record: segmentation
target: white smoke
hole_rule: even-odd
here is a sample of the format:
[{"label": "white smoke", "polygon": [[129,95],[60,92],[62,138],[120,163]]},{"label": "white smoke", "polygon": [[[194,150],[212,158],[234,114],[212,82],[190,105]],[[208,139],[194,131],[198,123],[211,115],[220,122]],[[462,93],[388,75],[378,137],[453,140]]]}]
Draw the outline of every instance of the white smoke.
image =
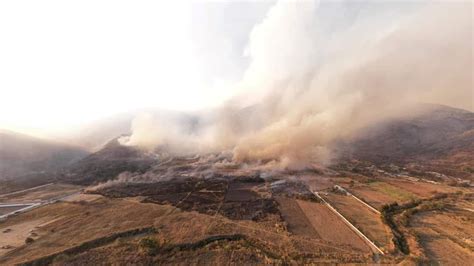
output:
[{"label": "white smoke", "polygon": [[182,134],[177,124],[140,118],[134,122],[132,135],[126,144],[150,147],[166,143],[176,147],[186,146],[188,150],[199,152],[233,148],[235,161],[258,160],[276,160],[285,166],[303,167],[314,161],[324,163],[331,159],[331,144],[338,139],[348,138],[364,128],[380,121],[411,113],[409,106],[417,102],[433,102],[473,109],[472,88],[472,20],[471,3],[436,3],[424,5],[412,15],[403,17],[382,27],[377,27],[377,20],[360,19],[355,21],[352,26],[333,35],[323,34],[317,16],[320,6],[318,1],[295,2],[279,1],[269,11],[265,19],[252,30],[246,54],[251,57],[251,62],[241,82],[237,85],[243,93],[233,101],[233,105],[227,105],[216,111],[217,115],[197,134]]}]

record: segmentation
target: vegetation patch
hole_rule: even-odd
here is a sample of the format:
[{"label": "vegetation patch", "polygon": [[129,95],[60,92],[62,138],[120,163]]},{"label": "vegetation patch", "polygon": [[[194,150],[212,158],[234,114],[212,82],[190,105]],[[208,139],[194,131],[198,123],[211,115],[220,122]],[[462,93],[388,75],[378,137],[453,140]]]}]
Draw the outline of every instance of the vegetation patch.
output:
[{"label": "vegetation patch", "polygon": [[[446,194],[438,194],[433,197],[428,199],[422,200],[415,200],[405,204],[400,205],[397,203],[388,204],[383,206],[381,213],[383,221],[390,227],[393,235],[393,241],[398,250],[407,255],[411,253],[405,236],[400,226],[409,226],[409,221],[411,216],[422,211],[426,211],[444,208],[444,203],[438,201],[446,198],[449,196]],[[400,223],[401,224],[397,224],[394,218],[397,214],[401,214]]]},{"label": "vegetation patch", "polygon": [[110,243],[114,241],[119,238],[134,236],[142,234],[152,233],[156,233],[156,229],[153,227],[145,227],[126,231],[117,233],[85,242],[79,245],[62,251],[54,254],[19,264],[25,266],[30,265],[35,266],[46,265],[50,265],[58,256],[65,257],[81,253],[91,249],[99,247]]},{"label": "vegetation patch", "polygon": [[397,201],[402,202],[413,200],[415,200],[416,196],[410,192],[399,189],[389,184],[382,182],[371,182],[370,181],[369,186],[389,196]]}]

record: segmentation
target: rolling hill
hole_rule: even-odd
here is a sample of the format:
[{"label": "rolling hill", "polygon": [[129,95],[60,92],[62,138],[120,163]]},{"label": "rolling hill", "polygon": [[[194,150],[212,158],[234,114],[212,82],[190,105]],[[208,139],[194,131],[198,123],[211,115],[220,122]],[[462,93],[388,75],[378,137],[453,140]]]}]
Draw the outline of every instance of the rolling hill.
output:
[{"label": "rolling hill", "polygon": [[87,155],[87,152],[79,148],[64,144],[41,139],[9,131],[2,130],[0,134],[0,179],[13,178],[17,176],[46,172],[57,170],[68,165],[73,162]]}]

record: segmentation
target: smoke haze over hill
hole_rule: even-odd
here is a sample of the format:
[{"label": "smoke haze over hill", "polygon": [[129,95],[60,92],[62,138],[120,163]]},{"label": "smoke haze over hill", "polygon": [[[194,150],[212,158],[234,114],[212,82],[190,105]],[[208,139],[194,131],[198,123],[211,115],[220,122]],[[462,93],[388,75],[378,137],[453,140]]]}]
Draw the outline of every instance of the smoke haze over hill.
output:
[{"label": "smoke haze over hill", "polygon": [[152,147],[164,145],[179,152],[187,151],[200,152],[233,148],[235,161],[276,159],[285,166],[301,167],[312,161],[323,163],[331,159],[331,146],[334,141],[349,138],[361,129],[385,120],[413,114],[412,106],[419,102],[429,102],[451,105],[473,110],[472,79],[472,15],[470,3],[431,3],[418,6],[403,16],[398,15],[392,20],[384,21],[382,15],[364,16],[362,11],[350,26],[340,29],[331,35],[325,34],[323,11],[331,3],[320,3],[316,1],[298,3],[279,1],[271,8],[262,22],[256,25],[252,30],[246,52],[250,58],[250,63],[241,81],[236,84],[241,94],[219,108],[213,116],[203,118],[190,130],[189,125],[181,121],[143,115],[135,119],[132,127],[133,133],[124,144]]}]

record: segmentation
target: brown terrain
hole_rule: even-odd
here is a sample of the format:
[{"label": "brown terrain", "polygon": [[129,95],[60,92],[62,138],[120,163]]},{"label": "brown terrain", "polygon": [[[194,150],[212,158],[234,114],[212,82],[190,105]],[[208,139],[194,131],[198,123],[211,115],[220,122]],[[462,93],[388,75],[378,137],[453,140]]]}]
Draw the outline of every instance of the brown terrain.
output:
[{"label": "brown terrain", "polygon": [[[296,179],[262,178],[255,175],[259,169],[241,171],[230,166],[214,169],[213,178],[197,178],[210,161],[184,157],[165,161],[168,167],[192,174],[191,176],[159,181],[133,182],[125,180],[88,187],[82,193],[79,185],[53,184],[1,197],[8,202],[46,202],[53,197],[59,200],[7,218],[0,222],[1,243],[0,264],[8,265],[29,263],[58,265],[108,263],[131,263],[145,265],[160,263],[209,263],[230,262],[242,264],[283,263],[291,262],[298,263],[384,263],[428,261],[459,263],[472,256],[471,246],[473,197],[470,189],[383,176],[378,177],[376,182],[362,183],[365,179],[326,175],[324,171],[317,173],[302,172],[308,182],[316,186],[321,175],[321,196],[384,252],[379,253],[312,193],[311,187]],[[362,200],[375,207],[375,211],[355,198],[340,191],[337,187],[324,185],[330,183],[341,184],[356,196],[365,195]],[[409,257],[397,241],[392,241],[397,231],[402,233],[409,248]],[[385,212],[385,205],[398,201],[401,210]],[[371,199],[383,194],[386,200],[378,205]]]},{"label": "brown terrain", "polygon": [[368,208],[351,196],[343,195],[332,193],[323,196],[343,215],[354,225],[361,231],[379,247],[380,247],[387,251],[394,249],[391,239],[391,235],[390,228],[384,224],[380,218],[380,214]]},{"label": "brown terrain", "polygon": [[432,262],[439,262],[448,265],[464,265],[466,261],[474,261],[474,256],[473,252],[474,244],[474,229],[472,225],[474,220],[474,213],[466,211],[453,211],[423,213],[418,215],[413,219],[412,226],[428,259]]},{"label": "brown terrain", "polygon": [[[474,260],[474,204],[472,151],[465,147],[471,147],[472,114],[455,110],[448,116],[449,109],[442,108],[432,120],[422,117],[393,124],[389,132],[382,130],[375,132],[373,144],[359,138],[352,148],[363,147],[349,152],[343,142],[339,151],[347,151],[330,165],[309,167],[299,170],[269,167],[265,162],[235,162],[228,152],[180,156],[163,153],[159,150],[152,152],[120,145],[115,138],[97,152],[50,172],[45,172],[48,178],[39,183],[10,180],[2,182],[0,201],[0,265],[90,265],[221,264],[403,264],[407,265],[428,264],[465,265]],[[11,204],[23,204],[33,207],[25,211]],[[436,130],[445,125],[444,130],[431,134],[429,130]],[[394,152],[387,150],[387,144]]]}]

